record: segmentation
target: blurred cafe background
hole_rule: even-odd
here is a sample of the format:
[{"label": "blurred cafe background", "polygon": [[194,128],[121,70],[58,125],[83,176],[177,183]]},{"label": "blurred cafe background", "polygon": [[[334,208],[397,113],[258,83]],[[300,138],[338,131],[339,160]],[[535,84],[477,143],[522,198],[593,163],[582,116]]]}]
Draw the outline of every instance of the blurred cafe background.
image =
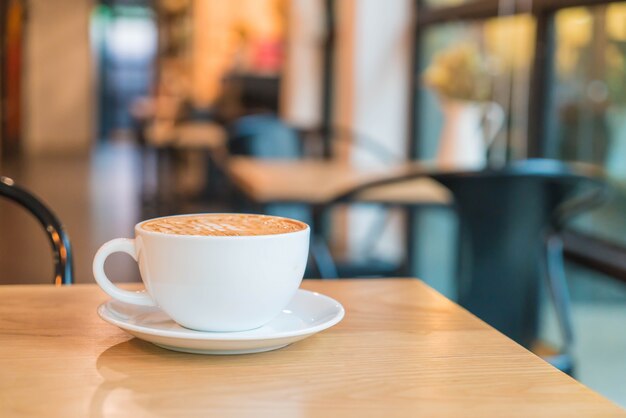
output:
[{"label": "blurred cafe background", "polygon": [[[64,224],[71,241],[74,283],[92,283],[91,262],[96,249],[108,239],[133,236],[133,225],[143,219],[174,214],[204,212],[260,212],[303,219],[314,227],[309,277],[417,277],[603,395],[626,407],[626,74],[626,1],[590,0],[5,0],[0,2],[0,171],[5,190],[18,186],[40,198]],[[51,283],[54,258],[46,231],[30,212],[10,198],[0,200],[0,283]],[[140,280],[135,262],[117,254],[107,263],[108,274],[121,282]],[[501,318],[514,318],[515,324],[499,322]]]}]

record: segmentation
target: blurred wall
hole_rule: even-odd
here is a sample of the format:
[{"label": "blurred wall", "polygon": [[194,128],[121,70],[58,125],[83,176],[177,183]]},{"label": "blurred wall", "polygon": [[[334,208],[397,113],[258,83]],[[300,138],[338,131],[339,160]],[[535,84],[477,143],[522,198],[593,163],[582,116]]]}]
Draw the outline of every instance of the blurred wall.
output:
[{"label": "blurred wall", "polygon": [[[400,159],[405,158],[407,149],[408,107],[411,91],[409,78],[412,36],[412,15],[411,0],[397,0],[390,2],[375,0],[342,0],[335,3],[335,53],[333,89],[333,124],[369,138],[379,143]],[[317,0],[290,0],[289,5],[287,50],[280,116],[297,125],[314,126],[319,123],[322,80],[321,56],[324,40],[324,2]],[[340,253],[347,251],[357,258],[364,253],[363,244],[367,244],[366,236],[371,230],[367,227],[386,215],[375,208],[353,208],[348,211],[336,211],[334,219],[334,250]],[[388,259],[400,259],[404,247],[401,239],[402,219],[397,216],[392,216],[384,233],[376,242],[379,255]],[[366,166],[381,165],[379,156],[364,147],[337,147],[334,152],[337,158]]]},{"label": "blurred wall", "polygon": [[65,153],[87,152],[92,142],[94,134],[95,95],[92,59],[90,49],[89,26],[93,3],[89,0],[30,0],[28,4],[25,40],[23,133],[23,148],[26,154]]},{"label": "blurred wall", "polygon": [[281,90],[281,117],[292,124],[303,127],[314,127],[319,125],[321,109],[322,75],[322,48],[325,36],[324,3],[318,0],[292,0],[287,3],[287,33]]},{"label": "blurred wall", "polygon": [[[384,2],[376,0],[344,0],[339,2],[338,15],[339,22],[338,35],[337,80],[335,94],[336,124],[350,128],[358,135],[363,135],[377,142],[400,159],[406,156],[407,147],[409,98],[412,93],[409,79],[412,42],[412,9],[410,0],[396,0],[392,2]],[[348,247],[355,257],[362,254],[369,228],[378,218],[388,216],[385,212],[375,208],[352,208],[348,219],[349,227]],[[402,232],[403,226],[401,217],[393,216],[388,219],[386,231],[377,239],[376,254],[386,259],[399,259],[403,252]],[[353,163],[364,166],[384,164],[376,153],[358,145],[353,147],[350,157]]]},{"label": "blurred wall", "polygon": [[[355,91],[355,77],[359,69],[355,68],[358,59],[356,50],[359,34],[357,30],[357,9],[361,3],[355,0],[345,0],[336,3],[335,18],[335,56],[333,82],[333,124],[340,127],[356,128],[354,110],[357,105]],[[334,150],[338,158],[349,159],[345,147],[339,147]]]},{"label": "blurred wall", "polygon": [[353,125],[356,131],[367,135],[380,142],[391,151],[400,156],[404,156],[407,148],[408,108],[411,91],[409,84],[409,75],[412,40],[412,9],[410,0],[395,0],[391,2],[383,2],[376,0],[358,0],[355,10],[355,32],[353,72]]}]

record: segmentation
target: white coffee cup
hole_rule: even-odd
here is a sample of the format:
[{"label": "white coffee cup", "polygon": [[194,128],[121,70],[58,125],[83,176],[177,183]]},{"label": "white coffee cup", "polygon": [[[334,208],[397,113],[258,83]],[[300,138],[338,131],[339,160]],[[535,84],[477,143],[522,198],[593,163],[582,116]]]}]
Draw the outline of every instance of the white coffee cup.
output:
[{"label": "white coffee cup", "polygon": [[[113,298],[131,304],[147,306],[157,306],[181,326],[195,330],[220,332],[249,330],[262,326],[277,316],[293,297],[301,282],[307,262],[310,228],[299,221],[303,228],[296,231],[269,235],[222,236],[179,235],[145,230],[142,226],[152,219],[138,223],[135,227],[135,239],[117,238],[106,243],[97,251],[93,263],[93,274],[100,287]],[[125,252],[137,260],[146,291],[134,292],[118,288],[107,277],[104,271],[104,264],[107,257],[114,252]]]}]

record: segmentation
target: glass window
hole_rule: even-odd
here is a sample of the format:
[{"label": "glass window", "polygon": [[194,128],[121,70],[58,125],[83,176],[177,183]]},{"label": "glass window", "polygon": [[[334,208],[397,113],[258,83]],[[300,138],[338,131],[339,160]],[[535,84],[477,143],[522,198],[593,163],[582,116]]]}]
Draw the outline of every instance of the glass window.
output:
[{"label": "glass window", "polygon": [[[508,114],[515,114],[514,118],[508,118],[508,129],[501,128],[495,142],[505,141],[515,133],[518,138],[525,134],[527,113],[528,75],[534,52],[534,37],[535,23],[532,17],[525,15],[512,17],[487,19],[479,22],[438,24],[425,30],[421,45],[420,74],[423,80],[418,90],[419,112],[417,116],[419,141],[418,158],[427,160],[435,158],[445,117],[442,107],[442,95],[456,96],[459,101],[479,100],[489,102],[495,101]],[[455,298],[455,240],[458,233],[455,214],[449,211],[420,209],[417,213],[416,234],[417,240],[411,273],[427,279],[429,284],[451,298]],[[517,101],[512,101],[511,77],[517,77],[515,96]],[[488,87],[484,87],[484,74],[488,77]],[[435,244],[432,236],[441,237]],[[515,42],[515,49],[509,46]]]},{"label": "glass window", "polygon": [[[528,115],[531,67],[534,63],[536,22],[532,16],[524,14],[477,21],[455,21],[447,24],[445,13],[433,13],[439,22],[422,30],[418,47],[421,83],[417,92],[418,108],[416,116],[417,144],[416,157],[427,160],[436,158],[444,125],[448,129],[449,112],[445,108],[446,94],[462,101],[494,102],[503,110],[504,120],[489,150],[489,162],[527,158],[529,117],[546,116],[540,139],[543,146],[542,155],[548,158],[591,163],[605,168],[614,192],[607,205],[577,219],[573,226],[578,231],[626,248],[626,0],[619,2],[590,2],[593,6],[563,8],[549,14],[550,19],[541,19],[540,33],[550,36],[547,47],[547,96],[539,99],[538,108]],[[625,368],[617,366],[626,347],[626,338],[615,332],[626,319],[626,285],[602,274],[568,263],[566,274],[572,294],[572,315],[575,337],[576,378],[622,405],[626,405],[626,392],[623,385]],[[432,211],[419,211],[416,224],[418,240],[416,247],[416,275],[431,279],[429,283],[450,297],[455,297],[455,271],[444,268],[453,264],[455,253],[441,247],[433,248],[431,236],[457,237],[457,226],[445,214]],[[553,309],[549,303],[542,303],[541,339],[557,347],[561,343]],[[426,7],[443,8],[471,3],[475,0],[422,0]],[[534,3],[537,13],[547,13],[543,6],[563,7],[566,2],[541,0]],[[485,94],[482,73],[489,75]]]},{"label": "glass window", "polygon": [[626,141],[626,71],[624,66],[626,61],[626,3],[615,3],[608,5],[570,8],[559,11],[555,16],[555,30],[556,40],[547,124],[548,145],[547,156],[570,161],[582,161],[600,165],[605,168],[615,191],[609,204],[600,209],[581,218],[575,223],[575,227],[599,238],[626,245]]},{"label": "glass window", "polygon": [[433,26],[424,31],[421,48],[421,77],[424,82],[420,83],[418,124],[419,146],[417,158],[432,159],[436,155],[442,128],[446,114],[446,97],[468,102],[497,103],[497,107],[504,112],[505,117],[492,123],[492,131],[484,133],[485,141],[494,144],[490,148],[492,159],[505,158],[507,153],[522,159],[526,152],[526,132],[530,66],[533,58],[535,22],[528,14],[468,23],[452,23]]}]

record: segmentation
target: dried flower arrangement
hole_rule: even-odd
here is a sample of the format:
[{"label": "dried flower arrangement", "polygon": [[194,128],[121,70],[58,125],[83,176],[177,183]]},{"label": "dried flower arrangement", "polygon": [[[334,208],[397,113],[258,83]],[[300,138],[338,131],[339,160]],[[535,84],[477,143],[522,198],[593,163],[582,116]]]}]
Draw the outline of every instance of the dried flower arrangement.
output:
[{"label": "dried flower arrangement", "polygon": [[489,71],[485,59],[474,45],[466,43],[456,45],[441,52],[435,56],[431,64],[423,75],[424,83],[444,98],[473,101],[486,101],[491,99],[493,75]]}]

